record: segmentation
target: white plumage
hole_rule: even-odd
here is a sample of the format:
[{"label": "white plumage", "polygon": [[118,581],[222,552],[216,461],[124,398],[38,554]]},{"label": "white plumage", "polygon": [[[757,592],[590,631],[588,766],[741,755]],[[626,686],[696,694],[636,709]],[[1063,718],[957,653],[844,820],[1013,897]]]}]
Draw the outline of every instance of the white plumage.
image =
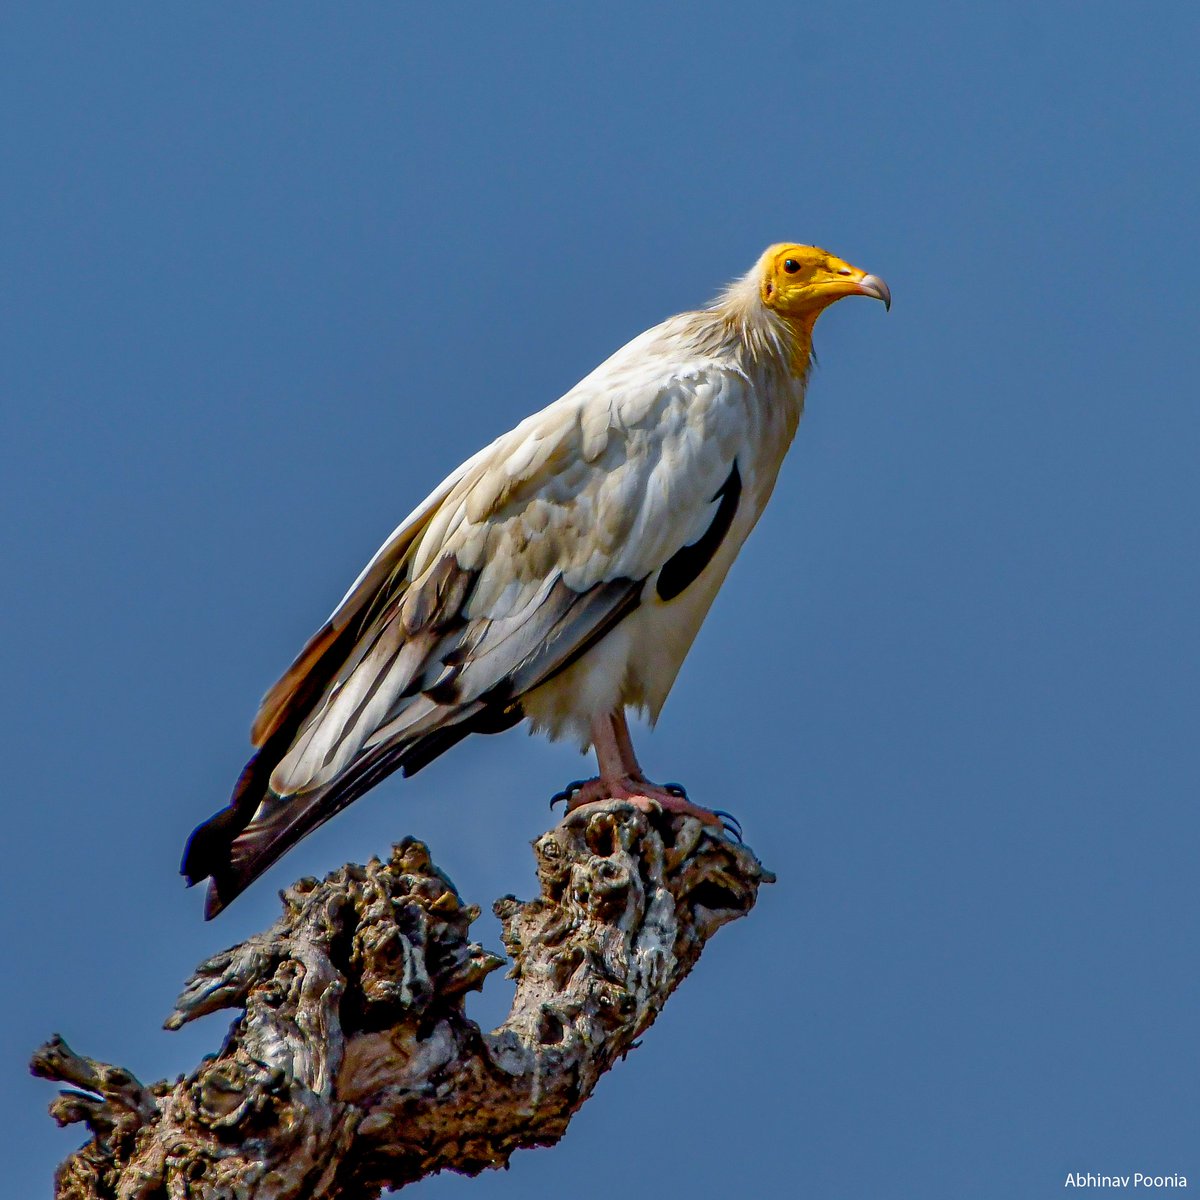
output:
[{"label": "white plumage", "polygon": [[721,582],[765,506],[801,416],[815,316],[834,299],[855,292],[891,300],[882,282],[813,247],[775,246],[711,308],[672,318],[632,340],[563,396],[472,457],[431,493],[395,530],[285,676],[265,698],[252,733],[259,750],[243,773],[230,806],[196,830],[185,854],[184,871],[191,881],[212,875],[207,914],[212,916],[293,842],[398,766],[409,774],[471,731],[497,731],[527,716],[535,728],[596,747],[602,772],[573,802],[615,794],[715,818],[645,780],[632,753],[622,712],[631,706],[656,719]]}]

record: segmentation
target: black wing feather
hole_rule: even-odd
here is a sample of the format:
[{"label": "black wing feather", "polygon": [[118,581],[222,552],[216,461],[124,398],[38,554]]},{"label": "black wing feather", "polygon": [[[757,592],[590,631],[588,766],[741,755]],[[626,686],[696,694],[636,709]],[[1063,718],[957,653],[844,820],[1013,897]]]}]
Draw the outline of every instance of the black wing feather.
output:
[{"label": "black wing feather", "polygon": [[714,557],[729,530],[736,512],[742,490],[740,474],[735,459],[729,475],[711,500],[720,502],[710,525],[697,541],[681,548],[661,568],[656,585],[657,594],[664,601],[670,601],[682,593],[697,579]]}]

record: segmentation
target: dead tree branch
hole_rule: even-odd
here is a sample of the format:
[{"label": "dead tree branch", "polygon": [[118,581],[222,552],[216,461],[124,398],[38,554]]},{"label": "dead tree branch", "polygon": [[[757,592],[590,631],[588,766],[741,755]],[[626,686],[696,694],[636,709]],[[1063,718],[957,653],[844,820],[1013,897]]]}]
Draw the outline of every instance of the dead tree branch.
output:
[{"label": "dead tree branch", "polygon": [[93,1139],[62,1163],[56,1178],[58,1200],[226,1200],[360,1200],[447,1168],[472,1175],[505,1164],[515,1149],[554,1144],[601,1077],[652,1023],[717,928],[751,910],[760,884],[772,879],[748,850],[686,818],[648,817],[629,803],[615,801],[579,809],[534,843],[541,896],[524,904],[509,896],[495,903],[518,987],[508,1020],[487,1035],[464,1015],[464,995],[504,962],[468,939],[478,908],[466,906],[420,842],[405,839],[387,861],[344,867],[322,880],[302,879],[283,894],[284,912],[273,928],[205,961],[190,978],[165,1025],[171,1029],[219,1008],[243,1009],[219,1053],[176,1081],[143,1086],[127,1071],[78,1056],[58,1037],[33,1056],[33,1073],[71,1085],[50,1107],[58,1123],[84,1122]]}]

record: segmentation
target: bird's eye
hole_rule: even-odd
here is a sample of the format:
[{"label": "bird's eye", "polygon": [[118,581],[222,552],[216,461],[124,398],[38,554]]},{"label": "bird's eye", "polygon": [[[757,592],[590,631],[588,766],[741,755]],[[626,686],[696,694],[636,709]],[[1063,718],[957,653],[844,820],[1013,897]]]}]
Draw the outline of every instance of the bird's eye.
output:
[{"label": "bird's eye", "polygon": [[789,274],[798,272],[800,269],[800,265],[797,260],[790,258],[783,263],[785,272],[789,273]]}]

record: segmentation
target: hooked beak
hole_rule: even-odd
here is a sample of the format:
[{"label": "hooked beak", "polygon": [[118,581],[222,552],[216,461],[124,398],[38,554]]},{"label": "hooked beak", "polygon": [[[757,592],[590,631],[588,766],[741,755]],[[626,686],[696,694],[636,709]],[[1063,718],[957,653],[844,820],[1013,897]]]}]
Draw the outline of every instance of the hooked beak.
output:
[{"label": "hooked beak", "polygon": [[858,293],[863,295],[881,300],[885,306],[885,310],[890,311],[891,297],[890,290],[884,280],[875,275],[867,274],[860,279],[857,284]]}]

